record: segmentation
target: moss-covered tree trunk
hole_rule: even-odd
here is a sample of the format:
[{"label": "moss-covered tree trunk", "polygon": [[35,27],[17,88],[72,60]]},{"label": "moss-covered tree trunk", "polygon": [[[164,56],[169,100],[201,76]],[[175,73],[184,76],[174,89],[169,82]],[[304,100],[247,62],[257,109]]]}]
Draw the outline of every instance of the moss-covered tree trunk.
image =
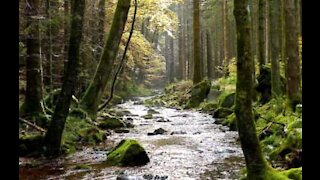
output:
[{"label": "moss-covered tree trunk", "polygon": [[277,98],[280,94],[281,96],[280,80],[279,59],[281,54],[281,50],[280,41],[281,36],[280,11],[281,13],[280,6],[280,0],[270,0],[269,3],[270,12],[269,10],[270,22],[270,27],[271,47],[271,79],[272,97]]},{"label": "moss-covered tree trunk", "polygon": [[213,71],[212,56],[212,47],[211,36],[209,31],[207,28],[206,32],[206,36],[207,52],[207,76],[209,80],[212,80],[213,78]]},{"label": "moss-covered tree trunk", "polygon": [[263,65],[266,63],[266,0],[259,0],[259,37],[259,72],[263,71],[262,70]]},{"label": "moss-covered tree trunk", "polygon": [[201,46],[200,41],[201,41],[200,28],[200,4],[199,0],[193,0],[193,69],[194,67],[193,76],[193,83],[196,84],[202,81],[201,67],[201,63],[202,63],[200,54],[201,48],[200,50]]},{"label": "moss-covered tree trunk", "polygon": [[57,101],[56,107],[54,112],[53,117],[45,137],[45,144],[47,148],[49,156],[54,156],[60,153],[61,140],[67,116],[68,116],[72,95],[74,94],[74,88],[78,73],[79,69],[79,55],[80,43],[82,38],[83,18],[85,6],[85,0],[74,0],[73,5],[73,11],[72,15],[70,36],[68,58],[67,73],[64,77],[64,79],[61,92]]},{"label": "moss-covered tree trunk", "polygon": [[27,38],[26,43],[27,50],[26,65],[26,86],[25,101],[22,107],[20,115],[36,115],[42,112],[42,108],[41,106],[43,94],[42,93],[42,82],[41,63],[40,54],[39,23],[39,14],[40,2],[37,0],[29,0],[26,12],[27,14],[27,28],[29,29]]},{"label": "moss-covered tree trunk", "polygon": [[98,107],[103,95],[106,88],[107,83],[111,76],[112,67],[116,58],[120,43],[121,38],[124,30],[130,6],[130,0],[119,0],[117,6],[114,16],[113,21],[106,44],[94,77],[86,91],[84,96],[81,101],[81,107],[88,112],[89,116],[95,120],[98,108]]},{"label": "moss-covered tree trunk", "polygon": [[185,79],[185,55],[184,38],[184,34],[183,19],[184,21],[183,12],[183,7],[181,4],[178,9],[179,21],[179,40],[178,44],[179,48],[179,74],[178,79],[181,80]]},{"label": "moss-covered tree trunk", "polygon": [[229,62],[228,51],[228,32],[227,28],[228,18],[228,11],[227,0],[223,0],[223,12],[222,10],[223,16],[222,15],[223,19],[223,56],[224,74],[224,75],[226,79],[229,75],[229,70],[228,66]]},{"label": "moss-covered tree trunk", "polygon": [[101,56],[101,54],[103,50],[104,41],[105,33],[104,28],[105,30],[105,16],[106,18],[105,7],[106,1],[104,0],[99,0],[99,4],[98,6],[99,10],[98,17],[98,27],[97,36],[94,36],[95,43],[96,41],[97,43],[97,51],[95,55],[95,57],[98,61]]},{"label": "moss-covered tree trunk", "polygon": [[298,9],[295,9],[295,0],[285,0],[285,15],[286,37],[286,55],[287,61],[286,59],[287,64],[286,68],[287,74],[287,91],[289,100],[292,107],[294,110],[296,103],[301,103],[300,78],[300,63],[299,56],[298,33],[298,28],[296,16],[295,11]]},{"label": "moss-covered tree trunk", "polygon": [[259,141],[256,134],[256,130],[253,117],[252,108],[252,96],[253,90],[252,86],[253,82],[252,75],[252,61],[253,61],[251,48],[250,29],[250,24],[248,15],[247,6],[248,0],[234,0],[234,13],[236,21],[237,31],[237,76],[236,93],[235,112],[237,121],[237,125],[242,148],[245,158],[247,169],[248,175],[248,179],[260,179],[259,176],[263,173],[267,166],[263,157],[260,146]]}]

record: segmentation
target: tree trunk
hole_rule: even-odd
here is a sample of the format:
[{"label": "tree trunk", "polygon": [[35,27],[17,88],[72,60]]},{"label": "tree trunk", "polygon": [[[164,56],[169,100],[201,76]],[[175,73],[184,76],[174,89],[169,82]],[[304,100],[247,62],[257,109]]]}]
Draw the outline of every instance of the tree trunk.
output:
[{"label": "tree trunk", "polygon": [[107,41],[96,72],[94,78],[87,89],[83,98],[81,101],[81,105],[83,109],[87,111],[89,115],[92,119],[95,119],[98,108],[100,102],[106,87],[108,81],[111,75],[112,70],[112,66],[116,58],[119,47],[120,42],[125,26],[130,6],[130,0],[119,0],[117,6],[113,21]]},{"label": "tree trunk", "polygon": [[170,39],[169,42],[170,54],[170,58],[168,59],[170,59],[169,63],[170,61],[169,65],[170,69],[169,70],[169,82],[172,83],[174,82],[174,74],[175,70],[174,61],[175,56],[174,55],[174,40],[171,36],[169,39]]},{"label": "tree trunk", "polygon": [[64,25],[64,43],[65,41],[64,48],[64,74],[68,73],[67,72],[68,56],[69,43],[68,45],[70,34],[70,25],[67,19],[69,19],[68,18],[70,14],[69,6],[70,4],[70,0],[64,0],[64,16],[65,20]]},{"label": "tree trunk", "polygon": [[271,79],[272,93],[272,97],[277,98],[280,94],[281,96],[280,81],[279,60],[281,47],[280,46],[280,22],[280,1],[278,0],[270,0],[270,10],[269,14],[270,18],[270,27],[271,45]]},{"label": "tree trunk", "polygon": [[193,55],[194,53],[193,62],[194,67],[193,78],[193,82],[194,84],[198,83],[202,81],[201,67],[200,44],[201,37],[200,32],[200,4],[199,0],[193,0],[193,43]]},{"label": "tree trunk", "polygon": [[26,64],[26,84],[25,103],[22,107],[22,115],[34,115],[42,113],[42,109],[41,105],[43,96],[42,87],[41,59],[40,58],[40,37],[39,28],[40,30],[39,23],[39,12],[40,4],[38,0],[31,0],[27,2],[29,2],[29,6],[27,6],[27,28],[29,28],[29,31],[26,42],[27,51]]},{"label": "tree trunk", "polygon": [[286,68],[287,74],[287,89],[289,101],[292,108],[294,110],[296,104],[301,103],[300,78],[300,64],[299,55],[298,34],[297,21],[295,11],[296,11],[295,7],[294,0],[285,0],[285,13],[286,41],[286,55],[287,61],[286,59],[287,64]]},{"label": "tree trunk", "polygon": [[266,61],[266,40],[265,42],[266,36],[266,0],[259,0],[259,72],[263,71],[262,70],[263,65],[265,65]]},{"label": "tree trunk", "polygon": [[229,75],[229,70],[228,66],[229,62],[228,55],[228,36],[227,31],[228,13],[227,0],[223,0],[223,32],[223,56],[224,74],[224,75],[226,79]]},{"label": "tree trunk", "polygon": [[237,61],[237,73],[236,94],[235,111],[237,123],[238,130],[242,148],[245,158],[247,169],[247,175],[248,179],[261,179],[260,175],[264,172],[267,166],[264,158],[263,158],[258,138],[257,137],[256,130],[253,117],[252,108],[253,81],[252,76],[252,61],[253,61],[251,48],[250,29],[249,14],[248,16],[247,6],[248,0],[234,0],[234,14],[236,19],[237,33],[237,52],[238,56]]},{"label": "tree trunk", "polygon": [[83,26],[83,18],[85,6],[85,0],[76,0],[73,4],[73,10],[71,24],[71,28],[69,46],[67,74],[65,75],[61,92],[57,101],[56,107],[54,112],[53,117],[45,137],[45,142],[48,152],[48,156],[57,156],[60,152],[61,140],[67,116],[68,116],[72,95],[74,94],[74,87],[77,77],[79,70],[79,52]]},{"label": "tree trunk", "polygon": [[184,78],[184,69],[185,64],[184,51],[183,42],[184,44],[183,37],[183,16],[182,5],[180,5],[178,9],[179,23],[179,30],[178,35],[179,33],[178,39],[179,39],[178,43],[178,47],[179,51],[178,50],[179,61],[178,78],[179,80],[183,80]]},{"label": "tree trunk", "polygon": [[95,54],[95,59],[98,61],[101,56],[101,54],[103,50],[104,41],[105,31],[104,32],[105,26],[105,19],[106,15],[105,10],[105,0],[99,0],[99,4],[98,6],[99,10],[98,17],[98,31],[96,36],[93,37],[96,37],[94,40],[94,42],[98,44],[95,45],[97,46],[96,50],[97,50]]},{"label": "tree trunk", "polygon": [[207,75],[209,80],[212,80],[213,76],[213,72],[212,57],[212,49],[211,42],[212,44],[210,33],[208,29],[207,30],[206,32],[207,36],[206,40],[207,46]]}]

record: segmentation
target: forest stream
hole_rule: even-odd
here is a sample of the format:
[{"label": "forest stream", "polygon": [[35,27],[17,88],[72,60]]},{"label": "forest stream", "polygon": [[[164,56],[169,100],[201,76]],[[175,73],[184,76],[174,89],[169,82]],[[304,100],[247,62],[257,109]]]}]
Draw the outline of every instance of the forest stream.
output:
[{"label": "forest stream", "polygon": [[[117,143],[126,138],[135,139],[145,148],[150,158],[150,162],[147,165],[139,167],[107,167],[104,163],[107,151],[106,148],[97,147],[89,148],[84,148],[69,156],[63,160],[44,160],[36,165],[35,161],[32,165],[25,163],[31,159],[19,159],[20,163],[25,165],[20,167],[20,179],[111,179],[123,179],[132,180],[157,179],[161,180],[168,179],[172,180],[181,179],[185,180],[192,179],[212,179],[216,180],[221,179],[238,179],[240,174],[240,169],[245,166],[244,160],[240,144],[237,140],[238,134],[234,131],[229,131],[228,128],[220,125],[214,124],[215,119],[206,114],[189,110],[180,110],[162,107],[152,107],[159,113],[153,115],[153,119],[144,119],[142,116],[146,115],[149,108],[137,102],[144,100],[146,98],[139,98],[136,100],[130,100],[117,106],[131,112],[126,118],[131,118],[135,127],[130,129],[129,133],[113,133],[108,137],[107,141]],[[160,127],[167,131],[163,134],[153,135],[147,135]],[[74,168],[80,164],[88,165],[88,168]]]}]

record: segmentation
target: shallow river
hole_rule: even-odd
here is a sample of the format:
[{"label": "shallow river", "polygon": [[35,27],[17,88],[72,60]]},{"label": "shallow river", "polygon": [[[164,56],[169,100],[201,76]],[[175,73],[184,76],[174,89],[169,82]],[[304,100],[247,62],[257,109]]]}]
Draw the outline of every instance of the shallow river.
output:
[{"label": "shallow river", "polygon": [[[137,139],[146,150],[150,158],[150,162],[146,165],[141,167],[106,167],[103,162],[106,160],[106,151],[102,148],[87,148],[77,152],[65,160],[48,173],[46,168],[42,170],[38,167],[38,173],[44,175],[36,177],[30,175],[30,179],[108,179],[112,180],[121,179],[141,180],[150,179],[186,180],[227,179],[239,179],[240,170],[244,165],[244,160],[240,144],[236,140],[238,136],[237,132],[228,131],[228,128],[220,125],[214,124],[214,119],[209,115],[195,111],[183,110],[161,107],[152,107],[160,114],[154,114],[152,119],[145,119],[140,116],[146,115],[149,108],[143,105],[139,105],[133,101],[128,101],[118,106],[131,112],[130,118],[133,119],[134,128],[131,128],[129,133],[113,133],[109,136],[107,141],[117,143],[126,138]],[[159,128],[162,128],[167,131],[165,134],[149,136],[147,134]],[[74,166],[81,163],[89,165],[90,169],[75,169]],[[20,179],[28,179],[27,170],[32,174],[31,167],[25,171]],[[160,120],[164,120],[164,122],[157,122]],[[37,173],[33,172],[34,176]]]}]

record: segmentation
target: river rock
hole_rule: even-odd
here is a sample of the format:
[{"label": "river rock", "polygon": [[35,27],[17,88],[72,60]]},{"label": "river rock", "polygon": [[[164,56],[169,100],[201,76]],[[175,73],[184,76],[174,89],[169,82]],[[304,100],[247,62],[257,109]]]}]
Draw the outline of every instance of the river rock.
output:
[{"label": "river rock", "polygon": [[183,131],[174,131],[170,133],[170,135],[179,134],[187,134],[187,132]]},{"label": "river rock", "polygon": [[220,107],[221,108],[216,109],[212,114],[214,119],[215,118],[225,118],[229,115],[233,113],[233,110],[232,109]]},{"label": "river rock", "polygon": [[220,103],[220,107],[229,108],[230,108],[234,105],[235,99],[235,93],[231,93],[227,95],[222,98]]},{"label": "river rock", "polygon": [[106,163],[111,165],[120,166],[139,166],[147,164],[150,160],[146,152],[142,146],[135,140],[131,139],[124,139],[114,148],[107,154],[107,159]]},{"label": "river rock", "polygon": [[206,80],[203,81],[193,86],[190,92],[191,96],[185,107],[186,108],[193,108],[199,106],[200,103],[203,102],[204,99],[206,99],[210,91],[211,85],[210,81]]},{"label": "river rock", "polygon": [[152,119],[153,117],[153,115],[151,114],[147,114],[143,116],[141,116],[145,119]]},{"label": "river rock", "polygon": [[113,117],[109,117],[109,118],[102,120],[98,125],[99,128],[104,129],[113,129],[125,127],[127,125],[119,118]]},{"label": "river rock", "polygon": [[159,112],[155,110],[150,108],[149,110],[148,108],[147,114],[159,114]]},{"label": "river rock", "polygon": [[157,117],[155,118],[156,122],[172,122],[170,120],[163,117]]},{"label": "river rock", "polygon": [[167,132],[167,131],[162,128],[157,128],[159,129],[154,130],[154,132],[146,134],[150,136],[151,135],[159,135],[160,134],[161,135]]},{"label": "river rock", "polygon": [[114,132],[117,133],[128,133],[131,132],[127,129],[115,129]]}]

